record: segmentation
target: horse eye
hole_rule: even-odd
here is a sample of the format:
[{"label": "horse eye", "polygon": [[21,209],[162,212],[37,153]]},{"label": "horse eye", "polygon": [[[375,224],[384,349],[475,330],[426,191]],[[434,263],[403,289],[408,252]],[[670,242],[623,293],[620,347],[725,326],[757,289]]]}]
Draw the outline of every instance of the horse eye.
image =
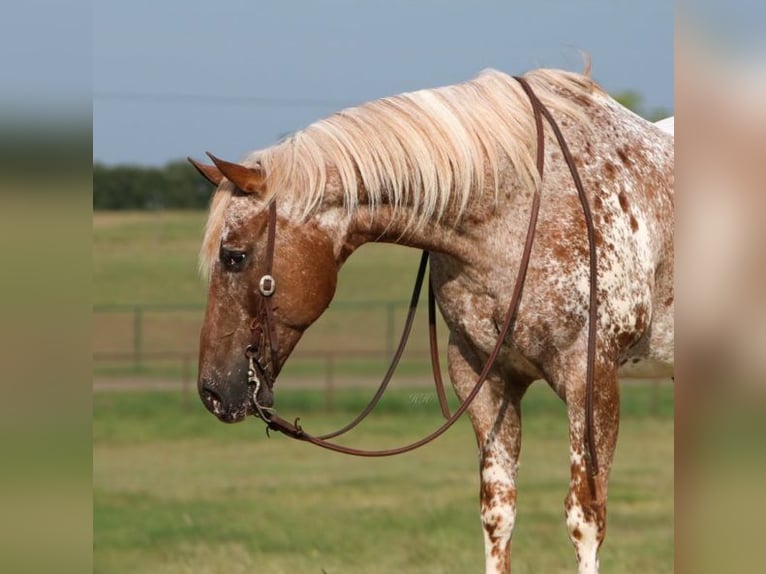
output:
[{"label": "horse eye", "polygon": [[222,247],[220,250],[219,258],[225,270],[230,271],[240,271],[242,268],[247,256],[245,252],[241,251],[229,250]]}]

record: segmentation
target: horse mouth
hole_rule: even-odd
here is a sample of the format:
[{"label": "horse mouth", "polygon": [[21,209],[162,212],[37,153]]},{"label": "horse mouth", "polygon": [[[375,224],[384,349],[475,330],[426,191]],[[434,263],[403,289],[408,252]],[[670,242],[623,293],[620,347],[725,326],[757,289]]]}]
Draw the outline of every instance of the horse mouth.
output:
[{"label": "horse mouth", "polygon": [[265,366],[256,358],[250,362],[248,374],[248,395],[247,414],[256,416],[260,418],[267,419],[273,411],[274,399],[273,389],[275,377],[270,371],[269,365]]},{"label": "horse mouth", "polygon": [[207,391],[203,391],[202,395],[202,399],[208,410],[218,418],[221,422],[230,423],[235,423],[244,420],[250,410],[249,404],[239,408],[226,408],[218,396],[214,393]]},{"label": "horse mouth", "polygon": [[200,398],[209,412],[222,422],[229,423],[241,422],[250,415],[267,420],[271,417],[275,400],[273,390],[273,380],[271,373],[257,365],[253,374],[248,376],[247,380],[235,385],[216,385],[209,381],[204,381],[199,391]]},{"label": "horse mouth", "polygon": [[246,410],[246,414],[267,420],[273,412],[274,396],[271,386],[264,383],[249,384],[249,399]]},{"label": "horse mouth", "polygon": [[235,423],[244,421],[249,416],[254,416],[260,418],[264,418],[263,413],[268,417],[272,411],[272,407],[274,403],[274,397],[272,392],[266,388],[262,388],[257,391],[254,387],[246,402],[238,408],[230,409],[226,409],[218,398],[214,396],[205,399],[209,409],[221,422],[230,423]]}]

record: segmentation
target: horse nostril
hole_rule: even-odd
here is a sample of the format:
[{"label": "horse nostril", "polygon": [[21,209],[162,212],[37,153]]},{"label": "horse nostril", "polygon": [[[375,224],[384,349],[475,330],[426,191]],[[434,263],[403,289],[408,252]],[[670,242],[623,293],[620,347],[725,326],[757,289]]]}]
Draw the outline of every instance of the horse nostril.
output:
[{"label": "horse nostril", "polygon": [[199,393],[202,400],[208,410],[214,414],[218,415],[222,413],[222,402],[220,397],[210,384],[204,383]]}]

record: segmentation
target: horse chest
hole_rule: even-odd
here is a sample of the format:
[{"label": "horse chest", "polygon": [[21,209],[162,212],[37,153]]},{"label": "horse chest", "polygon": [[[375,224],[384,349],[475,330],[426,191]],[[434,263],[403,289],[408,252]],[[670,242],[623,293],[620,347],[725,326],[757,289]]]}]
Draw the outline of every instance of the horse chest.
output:
[{"label": "horse chest", "polygon": [[488,352],[494,345],[498,331],[498,322],[493,316],[492,311],[495,305],[495,299],[486,293],[476,293],[462,286],[452,283],[437,291],[437,299],[450,332],[460,334],[472,343],[477,349]]},{"label": "horse chest", "polygon": [[[452,336],[456,337],[473,348],[480,357],[489,356],[497,341],[506,309],[501,309],[505,302],[499,300],[484,283],[476,281],[471,273],[460,271],[459,266],[450,261],[441,260],[437,254],[433,260],[432,275],[432,282],[439,307]],[[539,378],[543,374],[530,361],[523,350],[509,345],[504,348],[498,357],[498,364],[501,369]]]}]

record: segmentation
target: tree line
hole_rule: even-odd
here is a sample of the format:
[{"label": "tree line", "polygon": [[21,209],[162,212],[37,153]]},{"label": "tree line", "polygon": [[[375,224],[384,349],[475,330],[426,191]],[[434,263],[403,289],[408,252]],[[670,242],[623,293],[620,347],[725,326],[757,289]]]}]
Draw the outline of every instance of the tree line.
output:
[{"label": "tree line", "polygon": [[[201,177],[192,166],[185,161],[180,160],[169,163],[163,167],[150,167],[131,165],[108,166],[98,163],[93,164],[93,208],[97,210],[143,210],[166,209],[202,209],[208,206],[212,191],[210,184]],[[632,91],[627,91],[614,96],[622,104],[654,122],[667,116],[671,113],[662,109],[644,110],[640,94]]]},{"label": "tree line", "polygon": [[207,207],[212,193],[211,185],[200,176],[193,167],[186,162],[180,160],[169,163],[163,167],[151,167],[128,165],[106,166],[96,162],[93,167],[93,208],[97,210],[128,210],[179,209],[201,209]]}]

